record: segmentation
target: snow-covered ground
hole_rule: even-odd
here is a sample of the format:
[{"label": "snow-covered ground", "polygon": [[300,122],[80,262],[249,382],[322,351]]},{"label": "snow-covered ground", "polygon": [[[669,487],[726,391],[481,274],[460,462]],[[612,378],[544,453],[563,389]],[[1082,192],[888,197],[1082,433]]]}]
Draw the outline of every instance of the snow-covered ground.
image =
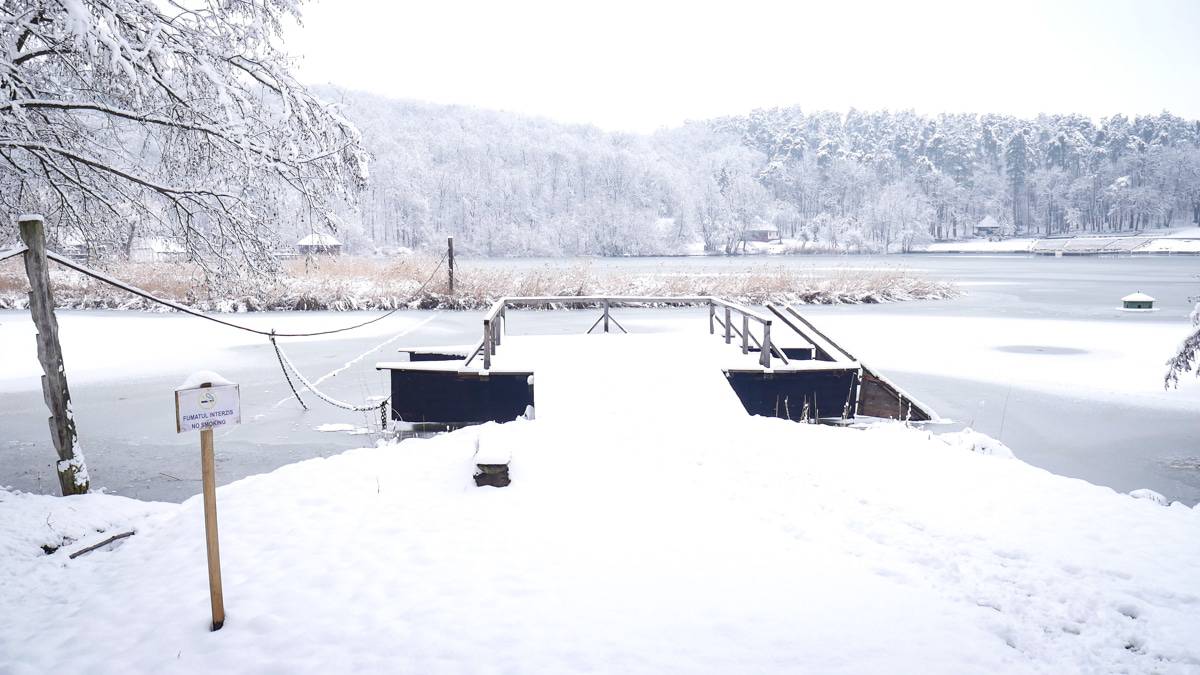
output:
[{"label": "snow-covered ground", "polygon": [[[226,614],[224,629],[210,634],[201,501],[154,505],[101,494],[67,499],[0,492],[0,585],[23,591],[0,594],[0,672],[42,673],[86,662],[88,672],[755,673],[1195,673],[1200,661],[1200,510],[1166,505],[1054,475],[1006,456],[1004,447],[969,432],[941,437],[891,424],[861,432],[731,414],[727,393],[699,377],[661,397],[671,368],[643,368],[645,390],[629,402],[611,385],[620,355],[640,366],[659,364],[676,352],[665,339],[622,342],[619,336],[595,336],[607,346],[595,360],[547,356],[544,340],[538,384],[589,401],[587,406],[560,405],[533,420],[470,428],[428,440],[413,439],[299,463],[218,490]],[[474,457],[510,453],[513,485],[500,489],[473,486]],[[129,527],[137,534],[73,561],[68,554]]]},{"label": "snow-covered ground", "polygon": [[1037,240],[1030,238],[1013,238],[997,241],[992,241],[985,239],[980,239],[946,242],[935,242],[925,247],[925,251],[933,253],[956,253],[960,252],[979,253],[1022,253],[1029,252]]},{"label": "snow-covered ground", "polygon": [[1054,239],[1022,238],[1011,238],[995,241],[984,239],[969,239],[957,241],[937,242],[928,245],[923,249],[929,253],[1028,253],[1040,247],[1086,247],[1089,242],[1095,242],[1098,247],[1106,247],[1114,253],[1125,254],[1143,254],[1147,253],[1162,254],[1200,254],[1200,228],[1178,228],[1164,231],[1148,231],[1139,236],[1117,237],[1105,237],[1101,235]]},{"label": "snow-covered ground", "polygon": [[[663,672],[1200,673],[1200,510],[1058,476],[1011,457],[1006,446],[972,431],[940,434],[890,425],[859,431],[745,417],[714,373],[673,366],[705,358],[703,313],[622,312],[621,321],[635,332],[687,329],[689,337],[596,335],[593,359],[552,353],[556,339],[510,337],[497,359],[540,358],[536,387],[559,401],[539,405],[535,420],[491,425],[295,463],[218,489],[227,618],[225,629],[210,634],[200,498],[177,504],[141,502],[110,495],[58,498],[0,490],[0,589],[0,632],[0,673],[38,673],[86,664],[88,672]],[[1051,266],[1063,276],[1048,282],[996,285],[985,279],[961,300],[870,308],[810,308],[816,323],[869,363],[906,384],[911,374],[962,379],[963,386],[939,397],[983,396],[988,387],[1042,390],[1052,400],[1120,410],[1135,433],[1150,408],[1187,420],[1200,406],[1200,386],[1190,377],[1179,391],[1161,392],[1162,361],[1186,328],[1180,304],[1193,285],[1165,258],[1162,312],[1128,317],[1115,309],[1120,292],[1080,281],[1114,274],[1111,262],[1036,260],[1008,264]],[[60,318],[77,401],[135,388],[162,404],[133,406],[150,414],[120,426],[169,425],[169,390],[184,367],[215,367],[245,383],[243,397],[258,411],[233,435],[219,439],[218,476],[253,465],[236,454],[268,455],[274,436],[309,432],[327,446],[361,428],[361,421],[294,411],[279,433],[270,420],[293,407],[276,369],[251,370],[274,356],[260,340],[183,317],[67,312]],[[379,393],[363,383],[371,361],[418,335],[436,344],[477,332],[477,317],[443,312],[417,332],[398,337],[431,316],[399,316],[372,327],[354,346],[329,338],[288,344],[307,370],[345,398]],[[30,331],[10,313],[0,325],[2,400],[28,403],[44,435]],[[595,318],[591,313],[532,312],[512,317],[515,331],[578,333]],[[471,478],[475,454],[512,456],[512,486],[476,489]],[[297,314],[295,327],[343,324],[357,316]],[[75,560],[68,555],[130,528],[137,534]],[[195,462],[195,438],[181,437],[164,454]],[[286,330],[290,315],[237,316]],[[1051,409],[1047,414],[1078,436],[1090,431]],[[1012,444],[1018,458],[1055,448]],[[630,383],[618,363],[649,379]],[[84,432],[94,436],[103,425],[90,419]],[[585,337],[561,341],[576,350]]]}]

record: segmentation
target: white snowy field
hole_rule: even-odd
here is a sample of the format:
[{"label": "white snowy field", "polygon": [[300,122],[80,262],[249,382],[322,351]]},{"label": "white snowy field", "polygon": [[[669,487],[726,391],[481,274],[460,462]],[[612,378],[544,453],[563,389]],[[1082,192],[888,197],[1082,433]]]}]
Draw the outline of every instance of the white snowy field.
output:
[{"label": "white snowy field", "polygon": [[[227,621],[222,631],[210,633],[201,502],[151,503],[104,495],[58,498],[0,491],[0,586],[20,591],[0,594],[0,673],[39,673],[87,663],[88,672],[726,673],[731,672],[912,673],[1195,673],[1200,661],[1200,509],[1161,504],[1048,473],[1012,458],[1002,445],[971,432],[937,436],[891,423],[862,432],[744,416],[717,372],[688,367],[678,379],[664,358],[702,359],[717,338],[692,333],[564,339],[513,338],[514,356],[538,359],[537,388],[582,403],[540,406],[535,420],[494,424],[301,462],[221,487],[218,496]],[[512,485],[502,489],[474,487],[475,456],[511,457]],[[137,534],[73,561],[69,554],[127,528]],[[578,358],[582,343],[604,346]]]},{"label": "white snowy field", "polygon": [[[702,415],[595,428],[543,420],[482,427],[295,464],[218,490],[227,620],[223,630],[210,634],[201,503],[160,504],[102,495],[62,498],[0,492],[0,635],[0,673],[42,673],[86,663],[88,672],[730,673],[1196,673],[1200,658],[1200,510],[1165,506],[1048,473],[1014,459],[971,452],[970,436],[939,440],[909,429],[843,430],[758,418],[705,423]],[[476,489],[471,478],[476,449],[512,451],[512,486]],[[126,527],[138,532],[119,545],[69,561],[69,553]],[[63,547],[46,556],[42,545]]]}]

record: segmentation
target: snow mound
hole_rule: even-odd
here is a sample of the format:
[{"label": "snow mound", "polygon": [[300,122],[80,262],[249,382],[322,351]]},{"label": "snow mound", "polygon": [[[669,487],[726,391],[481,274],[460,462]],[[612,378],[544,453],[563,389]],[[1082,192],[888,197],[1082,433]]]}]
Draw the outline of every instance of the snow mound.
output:
[{"label": "snow mound", "polygon": [[[218,489],[227,624],[210,634],[201,499],[177,505],[143,505],[109,495],[61,500],[0,493],[0,586],[22,590],[0,594],[0,673],[54,672],[77,664],[80,652],[62,645],[85,645],[89,673],[209,672],[836,673],[1194,673],[1200,658],[1200,521],[1193,509],[1149,508],[1111,490],[955,447],[903,425],[878,425],[863,431],[748,417],[711,423],[648,417],[594,428],[544,419],[489,425],[301,462]],[[119,548],[74,559],[40,553],[45,518],[76,531],[136,523],[139,532]],[[477,447],[509,448],[520,455],[521,470],[506,489],[477,489],[472,479]],[[964,433],[958,445],[990,445]]]},{"label": "snow mound", "polygon": [[936,437],[952,447],[958,448],[979,454],[1011,458],[1015,458],[1015,455],[1011,449],[998,440],[969,428],[960,431],[942,434]]},{"label": "snow mound", "polygon": [[1164,506],[1168,506],[1171,502],[1162,494],[1150,489],[1143,488],[1131,491],[1128,495],[1134,498],[1149,501]]},{"label": "snow mound", "polygon": [[207,383],[217,387],[235,384],[214,371],[206,370],[201,370],[191,373],[176,389],[186,389],[195,388]]}]

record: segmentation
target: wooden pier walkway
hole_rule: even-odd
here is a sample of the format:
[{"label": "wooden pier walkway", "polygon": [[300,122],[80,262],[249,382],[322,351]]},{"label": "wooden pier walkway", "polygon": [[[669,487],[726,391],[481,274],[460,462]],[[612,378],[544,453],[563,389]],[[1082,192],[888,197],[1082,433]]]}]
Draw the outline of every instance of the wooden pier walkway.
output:
[{"label": "wooden pier walkway", "polygon": [[620,334],[509,336],[493,361],[497,369],[526,370],[536,372],[537,419],[575,424],[618,423],[623,419],[669,419],[708,423],[746,417],[745,409],[721,370],[732,365],[754,366],[756,355],[743,355],[717,337],[694,331],[645,334]]}]

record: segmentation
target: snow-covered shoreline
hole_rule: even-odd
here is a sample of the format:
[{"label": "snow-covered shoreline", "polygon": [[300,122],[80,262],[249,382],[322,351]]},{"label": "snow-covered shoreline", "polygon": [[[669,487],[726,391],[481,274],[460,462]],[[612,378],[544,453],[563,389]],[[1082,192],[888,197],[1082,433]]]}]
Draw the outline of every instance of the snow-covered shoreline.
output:
[{"label": "snow-covered shoreline", "polygon": [[[746,304],[762,304],[769,301],[805,304],[853,304],[951,298],[959,293],[954,285],[904,270],[798,270],[779,267],[748,270],[680,274],[671,271],[621,272],[594,270],[587,264],[521,270],[466,266],[456,269],[455,294],[447,294],[445,272],[437,270],[435,260],[420,259],[395,261],[351,258],[321,260],[314,267],[290,266],[287,274],[249,290],[231,290],[213,294],[181,273],[189,271],[185,265],[128,264],[109,273],[167,299],[206,311],[229,312],[308,310],[351,311],[355,310],[426,309],[484,309],[503,296],[586,295],[688,296],[715,295]],[[109,309],[163,311],[168,309],[69,270],[53,269],[51,274],[57,306],[67,309]],[[6,272],[0,267],[0,309],[24,309],[27,289],[21,272],[13,268]],[[433,281],[423,287],[432,270]]]}]

